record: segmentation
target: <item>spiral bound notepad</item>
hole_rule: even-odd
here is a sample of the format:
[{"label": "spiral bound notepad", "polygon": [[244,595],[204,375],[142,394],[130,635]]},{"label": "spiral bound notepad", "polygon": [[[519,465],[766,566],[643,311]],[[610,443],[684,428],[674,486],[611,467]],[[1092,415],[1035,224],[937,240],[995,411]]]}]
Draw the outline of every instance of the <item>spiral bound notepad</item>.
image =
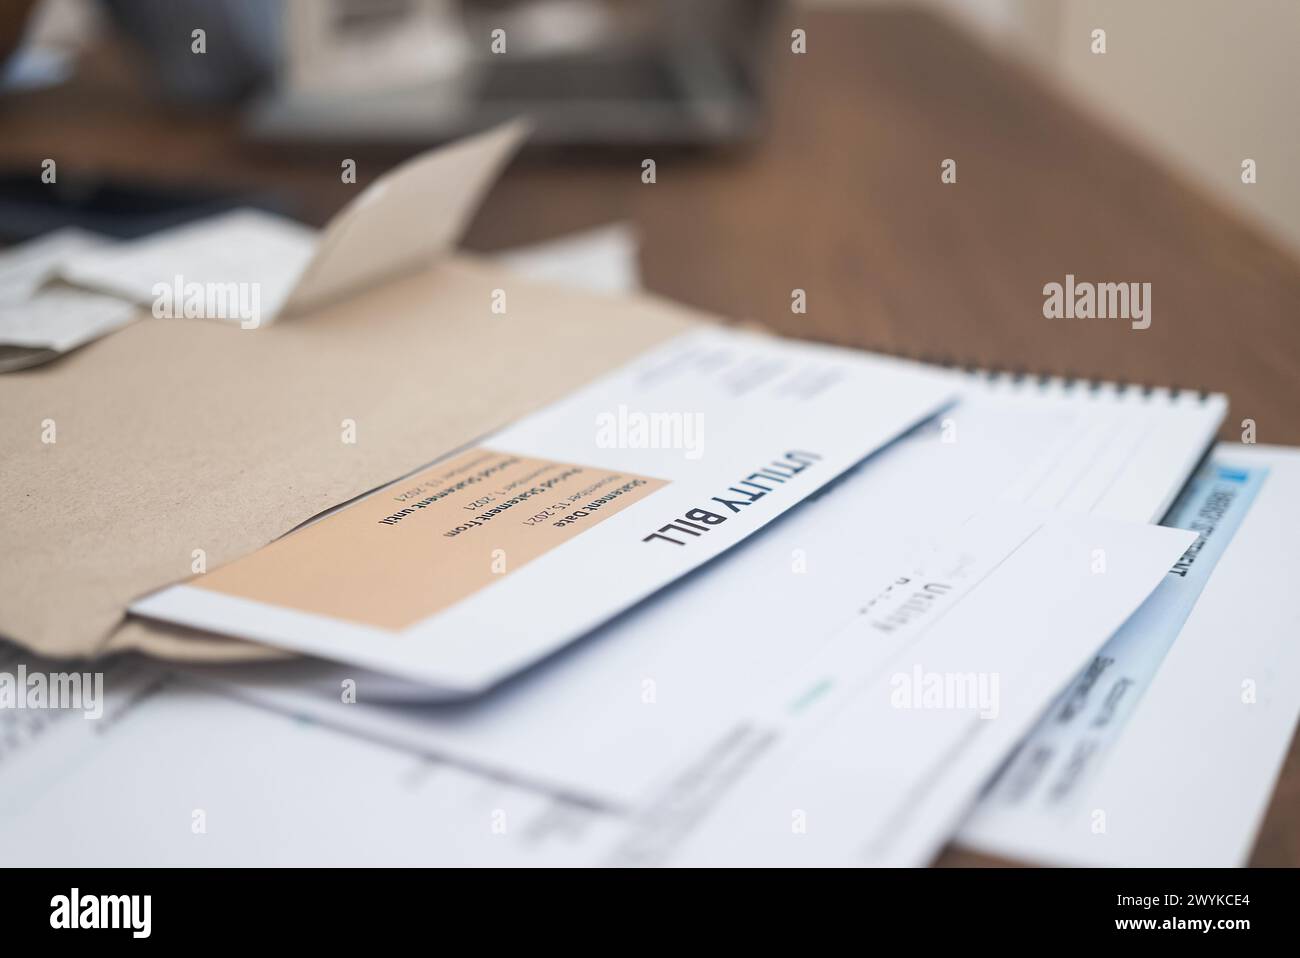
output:
[{"label": "spiral bound notepad", "polygon": [[[941,438],[961,445],[964,425],[974,427],[985,442],[978,456],[1003,456],[1020,463],[996,499],[1037,507],[1155,523],[1162,518],[1210,446],[1227,410],[1227,398],[1223,395],[976,368],[952,370],[962,385],[963,399],[938,421]],[[995,474],[990,464],[965,463],[968,474]]]}]

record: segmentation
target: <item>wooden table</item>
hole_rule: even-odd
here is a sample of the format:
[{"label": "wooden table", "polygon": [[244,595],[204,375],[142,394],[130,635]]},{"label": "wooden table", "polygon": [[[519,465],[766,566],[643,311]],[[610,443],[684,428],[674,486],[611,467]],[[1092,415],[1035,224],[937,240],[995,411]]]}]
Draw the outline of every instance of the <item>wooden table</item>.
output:
[{"label": "wooden table", "polygon": [[[488,251],[618,219],[634,221],[641,235],[644,284],[654,292],[734,318],[757,321],[787,334],[939,361],[1225,392],[1233,399],[1221,438],[1240,440],[1242,418],[1255,419],[1259,442],[1300,444],[1300,263],[1060,97],[1031,72],[992,57],[951,27],[920,13],[874,11],[812,13],[796,18],[810,36],[806,56],[776,48],[770,128],[759,144],[719,154],[667,153],[657,156],[657,184],[640,183],[640,155],[527,155],[512,166],[474,223],[465,245]],[[241,143],[233,114],[161,108],[143,95],[127,60],[111,50],[97,54],[89,70],[69,87],[0,102],[0,162],[33,164],[57,156],[61,168],[198,178],[221,185],[283,189],[307,221],[321,223],[356,192],[338,180],[341,158],[356,157],[362,186],[399,156],[362,148],[279,150]],[[1153,319],[1150,329],[1133,331],[1125,321],[1044,319],[1042,287],[1071,273],[1082,280],[1151,282]],[[1300,865],[1300,750],[1294,742],[1251,862],[1261,865]],[[992,859],[950,848],[942,864],[982,864]],[[958,160],[957,184],[940,183],[940,162]],[[790,312],[793,288],[807,290],[807,314]]]}]

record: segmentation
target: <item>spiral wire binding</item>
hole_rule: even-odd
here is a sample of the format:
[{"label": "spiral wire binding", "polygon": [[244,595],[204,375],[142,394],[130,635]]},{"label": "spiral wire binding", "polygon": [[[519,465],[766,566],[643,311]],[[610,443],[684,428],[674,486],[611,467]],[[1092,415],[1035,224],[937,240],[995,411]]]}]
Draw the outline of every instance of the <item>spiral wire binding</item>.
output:
[{"label": "spiral wire binding", "polygon": [[1188,389],[1177,386],[1162,387],[1147,383],[1108,380],[1079,376],[1069,372],[1061,374],[1028,370],[1022,366],[1002,367],[923,352],[913,354],[905,350],[880,350],[898,358],[946,369],[975,378],[984,378],[989,384],[1005,384],[1018,389],[1036,388],[1041,391],[1053,390],[1062,393],[1069,393],[1078,388],[1085,388],[1094,395],[1110,389],[1117,398],[1136,397],[1147,403],[1162,397],[1171,402],[1188,399],[1202,403],[1222,394],[1200,389]]}]

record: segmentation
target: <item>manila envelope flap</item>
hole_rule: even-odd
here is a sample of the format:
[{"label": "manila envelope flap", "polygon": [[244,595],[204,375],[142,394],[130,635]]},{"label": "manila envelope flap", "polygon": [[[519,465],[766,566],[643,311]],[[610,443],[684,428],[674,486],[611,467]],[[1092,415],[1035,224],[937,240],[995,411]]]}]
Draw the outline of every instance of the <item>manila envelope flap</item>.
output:
[{"label": "manila envelope flap", "polygon": [[309,260],[293,286],[281,311],[285,314],[299,314],[430,262],[453,247],[503,166],[527,135],[528,125],[518,119],[410,160],[374,181],[326,225]]},{"label": "manila envelope flap", "polygon": [[319,233],[256,211],[235,210],[199,223],[184,225],[136,239],[97,247],[68,258],[58,273],[67,282],[141,304],[157,307],[160,290],[185,281],[223,288],[242,283],[257,287],[257,315],[238,317],[257,326],[266,318],[301,314],[424,266],[453,248],[486,191],[526,136],[529,124],[517,119],[408,160],[377,178],[333,217]]},{"label": "manila envelope flap", "polygon": [[[73,658],[132,648],[179,660],[225,660],[279,656],[261,646],[126,617],[125,607],[138,597],[250,553],[320,513],[400,477],[568,393],[705,317],[649,297],[605,297],[517,279],[500,267],[454,254],[327,306],[309,306],[292,320],[248,330],[209,321],[147,318],[43,367],[0,376],[0,634],[44,655]],[[507,313],[491,311],[495,289],[507,291]]]}]

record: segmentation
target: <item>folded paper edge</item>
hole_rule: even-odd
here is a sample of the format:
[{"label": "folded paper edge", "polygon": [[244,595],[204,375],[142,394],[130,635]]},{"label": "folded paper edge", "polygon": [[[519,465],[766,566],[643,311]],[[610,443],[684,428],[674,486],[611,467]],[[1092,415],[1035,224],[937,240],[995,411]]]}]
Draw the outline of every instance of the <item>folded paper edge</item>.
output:
[{"label": "folded paper edge", "polygon": [[[277,318],[290,317],[354,296],[366,289],[432,263],[455,248],[472,217],[506,165],[532,130],[530,122],[516,118],[486,131],[418,155],[383,174],[330,219],[321,232],[315,250],[284,301]],[[449,219],[455,226],[450,234],[439,239],[432,229],[428,246],[408,248],[398,243],[382,257],[386,267],[359,277],[341,288],[333,284],[331,265],[348,254],[349,240],[357,224],[375,214],[372,209],[379,197],[433,172],[436,167],[455,165],[448,161],[468,155],[476,157],[473,173],[459,182],[441,184],[445,190],[457,198]]]},{"label": "folded paper edge", "polygon": [[235,663],[284,661],[299,658],[297,654],[270,646],[162,622],[126,617],[112,632],[104,643],[94,654],[96,658],[120,653],[135,652],[166,661],[194,663]]}]

